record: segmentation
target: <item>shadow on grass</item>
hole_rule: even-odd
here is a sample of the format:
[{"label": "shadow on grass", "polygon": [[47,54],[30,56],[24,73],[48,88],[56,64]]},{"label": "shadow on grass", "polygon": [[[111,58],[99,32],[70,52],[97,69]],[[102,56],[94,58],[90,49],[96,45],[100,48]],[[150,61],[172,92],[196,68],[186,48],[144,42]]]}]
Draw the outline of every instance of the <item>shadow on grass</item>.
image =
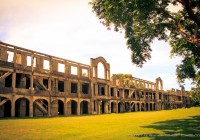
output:
[{"label": "shadow on grass", "polygon": [[143,126],[143,128],[152,128],[156,130],[160,130],[162,134],[158,133],[142,134],[134,135],[134,137],[147,138],[151,139],[152,140],[189,140],[187,139],[194,140],[200,140],[200,116],[191,116],[191,117],[187,119],[173,120],[172,120],[157,122],[147,126]]}]

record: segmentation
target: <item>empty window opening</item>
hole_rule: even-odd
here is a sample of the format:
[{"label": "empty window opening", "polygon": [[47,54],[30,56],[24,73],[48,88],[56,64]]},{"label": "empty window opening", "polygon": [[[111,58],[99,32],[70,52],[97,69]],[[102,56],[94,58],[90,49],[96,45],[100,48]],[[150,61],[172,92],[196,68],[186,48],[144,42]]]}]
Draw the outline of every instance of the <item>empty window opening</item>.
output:
[{"label": "empty window opening", "polygon": [[8,54],[8,58],[7,61],[9,62],[13,62],[14,56],[14,52],[12,52],[8,51],[7,54]]},{"label": "empty window opening", "polygon": [[43,84],[48,90],[48,79],[43,79]]},{"label": "empty window opening", "polygon": [[120,89],[118,89],[117,93],[117,97],[120,97]]},{"label": "empty window opening", "polygon": [[105,85],[98,85],[98,95],[101,95],[99,96],[104,95],[105,95]]},{"label": "empty window opening", "polygon": [[160,94],[159,94],[159,98],[160,100],[162,95]]},{"label": "empty window opening", "polygon": [[77,93],[77,83],[71,83],[71,93]]},{"label": "empty window opening", "polygon": [[144,98],[144,94],[145,95],[143,91],[141,94],[141,98]]},{"label": "empty window opening", "polygon": [[12,87],[12,74],[8,76],[5,78],[5,87]]},{"label": "empty window opening", "polygon": [[71,66],[71,74],[73,75],[77,75],[77,67],[73,66]]},{"label": "empty window opening", "polygon": [[30,79],[28,75],[19,73],[16,73],[16,88],[22,88],[29,89],[30,85]]},{"label": "empty window opening", "polygon": [[125,89],[124,92],[126,99],[129,95],[129,90],[127,89]]},{"label": "empty window opening", "polygon": [[104,70],[104,66],[100,61],[98,64],[98,78],[105,79],[105,77],[104,73],[105,71]]},{"label": "empty window opening", "polygon": [[32,57],[31,56],[27,56],[27,66],[31,66],[32,64]]},{"label": "empty window opening", "polygon": [[35,60],[37,60],[35,56],[33,59],[33,67],[37,67],[36,66],[37,61]]},{"label": "empty window opening", "polygon": [[65,70],[65,65],[61,63],[58,63],[58,72],[63,72],[64,74]]},{"label": "empty window opening", "polygon": [[131,98],[134,99],[135,97],[135,92],[133,92]]},{"label": "empty window opening", "polygon": [[58,81],[58,89],[60,92],[64,92],[64,81]]},{"label": "empty window opening", "polygon": [[18,54],[17,52],[16,57],[16,63],[18,64],[22,64],[22,58],[21,54]]},{"label": "empty window opening", "polygon": [[114,88],[112,88],[114,87],[110,88],[110,92],[111,96],[114,96]]},{"label": "empty window opening", "polygon": [[82,69],[82,76],[84,77],[88,77],[88,70],[86,69]]},{"label": "empty window opening", "polygon": [[43,63],[43,69],[48,70],[49,70],[50,66],[49,64],[50,64],[48,60],[44,60]]},{"label": "empty window opening", "polygon": [[82,86],[82,93],[84,94],[88,94],[89,92],[89,84],[87,83],[83,83]]}]

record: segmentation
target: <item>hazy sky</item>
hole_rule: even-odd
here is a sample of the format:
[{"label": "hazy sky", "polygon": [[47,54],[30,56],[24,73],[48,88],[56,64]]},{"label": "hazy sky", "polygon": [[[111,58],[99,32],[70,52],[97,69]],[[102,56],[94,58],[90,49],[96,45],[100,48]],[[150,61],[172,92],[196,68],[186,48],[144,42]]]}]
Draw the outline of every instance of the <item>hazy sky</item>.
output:
[{"label": "hazy sky", "polygon": [[[105,58],[111,67],[111,74],[120,73],[129,73],[136,77],[154,82],[157,77],[161,77],[163,79],[164,89],[179,88],[176,79],[176,65],[180,63],[181,58],[169,58],[170,49],[169,44],[163,41],[159,41],[155,40],[152,44],[153,51],[152,54],[152,59],[145,64],[142,68],[138,68],[131,63],[130,49],[129,51],[126,46],[126,41],[123,34],[108,30],[101,24],[96,16],[92,11],[92,7],[88,5],[89,0],[0,0],[0,40],[4,42],[48,54],[86,64],[90,64],[90,58],[95,58],[101,56]],[[190,83],[188,82],[185,86],[186,89],[190,89]]]}]

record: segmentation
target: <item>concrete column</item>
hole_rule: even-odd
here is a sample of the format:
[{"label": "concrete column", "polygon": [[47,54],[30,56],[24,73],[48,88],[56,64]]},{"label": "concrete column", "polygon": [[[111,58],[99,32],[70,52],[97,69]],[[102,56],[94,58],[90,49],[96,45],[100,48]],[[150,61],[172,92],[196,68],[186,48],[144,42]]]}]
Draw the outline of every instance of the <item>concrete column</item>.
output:
[{"label": "concrete column", "polygon": [[51,78],[48,78],[48,90],[51,91],[52,89]]},{"label": "concrete column", "polygon": [[49,101],[48,104],[48,116],[51,116],[51,101]]},{"label": "concrete column", "polygon": [[11,104],[11,117],[15,117],[15,101],[12,101]]},{"label": "concrete column", "polygon": [[77,105],[77,115],[80,115],[80,102],[78,100]]},{"label": "concrete column", "polygon": [[67,116],[67,102],[65,97],[64,104],[64,116]]},{"label": "concrete column", "polygon": [[139,103],[139,111],[141,111],[141,107],[142,103]]},{"label": "concrete column", "polygon": [[12,87],[13,91],[15,91],[16,85],[16,73],[14,71],[12,74]]},{"label": "concrete column", "polygon": [[29,117],[33,117],[33,99],[31,98],[29,102]]},{"label": "concrete column", "polygon": [[148,111],[150,111],[150,105],[152,104],[148,103]]}]

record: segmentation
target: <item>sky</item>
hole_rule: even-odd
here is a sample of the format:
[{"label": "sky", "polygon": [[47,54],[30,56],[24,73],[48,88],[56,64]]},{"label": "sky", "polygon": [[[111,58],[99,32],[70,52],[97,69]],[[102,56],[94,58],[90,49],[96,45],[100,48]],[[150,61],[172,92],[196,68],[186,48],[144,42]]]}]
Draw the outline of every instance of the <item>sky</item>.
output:
[{"label": "sky", "polygon": [[[93,12],[91,6],[87,3],[91,0],[0,0],[0,41],[10,44],[55,56],[81,63],[90,65],[90,58],[95,58],[101,56],[105,58],[110,65],[111,74],[124,73],[131,74],[135,77],[154,82],[157,77],[161,77],[163,81],[164,89],[165,90],[173,88],[180,89],[176,79],[176,65],[181,62],[181,58],[170,58],[170,48],[167,42],[155,40],[151,45],[152,47],[152,57],[141,69],[131,63],[131,52],[127,48],[123,33],[115,32],[111,30],[107,30],[107,28],[101,24],[99,20]],[[190,91],[191,85],[188,80],[185,84],[185,89]]]}]

